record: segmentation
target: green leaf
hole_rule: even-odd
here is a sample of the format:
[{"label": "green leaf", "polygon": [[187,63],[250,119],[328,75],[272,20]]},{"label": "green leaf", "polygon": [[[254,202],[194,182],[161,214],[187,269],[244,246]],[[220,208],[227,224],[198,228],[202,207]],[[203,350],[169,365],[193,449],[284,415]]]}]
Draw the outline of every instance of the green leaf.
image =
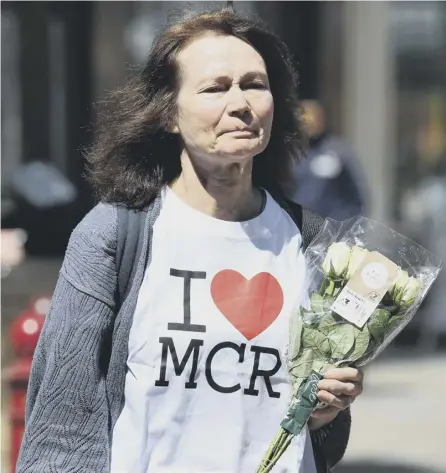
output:
[{"label": "green leaf", "polygon": [[416,297],[413,297],[413,298],[401,304],[401,308],[404,310],[406,310],[416,301]]},{"label": "green leaf", "polygon": [[299,355],[301,348],[302,342],[301,338],[303,329],[303,321],[302,317],[300,313],[293,313],[290,326],[290,346],[289,348],[292,361],[296,359]]},{"label": "green leaf", "polygon": [[381,344],[388,327],[389,319],[390,315],[389,311],[382,309],[376,309],[372,314],[370,318],[367,323],[367,326],[373,338],[377,343]]},{"label": "green leaf", "polygon": [[327,296],[327,297],[324,298],[323,307],[325,312],[331,312],[331,307],[334,302],[335,299],[332,297]]},{"label": "green leaf", "polygon": [[327,313],[322,319],[319,324],[318,329],[320,332],[326,335],[332,330],[334,330],[337,324],[336,320],[331,313]]},{"label": "green leaf", "polygon": [[304,324],[303,329],[302,339],[303,347],[306,348],[311,348],[315,347],[325,339],[325,336],[316,329],[313,328]]},{"label": "green leaf", "polygon": [[333,367],[332,363],[331,365],[327,360],[314,360],[312,370],[322,374],[326,372],[329,368]]},{"label": "green leaf", "polygon": [[393,316],[391,317],[388,325],[386,331],[386,335],[391,334],[406,318],[404,315],[402,316]]},{"label": "green leaf", "polygon": [[313,370],[319,373],[324,374],[328,369],[333,367],[334,365],[327,360],[318,358],[313,350],[308,349],[303,351],[300,358],[290,366],[290,374],[292,379],[293,391],[296,394],[299,388]]},{"label": "green leaf", "polygon": [[323,359],[330,360],[331,358],[331,346],[328,339],[326,337],[319,346],[314,348],[314,349],[317,353]]},{"label": "green leaf", "polygon": [[388,306],[385,306],[384,308],[390,315],[394,315],[400,310],[400,306],[398,305],[392,305]]},{"label": "green leaf", "polygon": [[331,297],[334,293],[336,288],[336,282],[332,279],[327,278],[324,282],[324,284],[320,292],[322,294],[327,295]]},{"label": "green leaf", "polygon": [[292,377],[296,379],[303,378],[307,377],[311,371],[315,357],[315,353],[312,350],[308,349],[303,351],[300,357],[290,364],[290,373]]},{"label": "green leaf", "polygon": [[313,312],[318,313],[323,312],[323,305],[324,301],[323,297],[319,294],[315,292],[311,296],[311,308]]},{"label": "green leaf", "polygon": [[321,313],[317,314],[312,311],[307,310],[301,314],[303,319],[304,325],[314,327],[312,328],[317,327],[320,321],[320,314]]},{"label": "green leaf", "polygon": [[292,380],[293,393],[293,397],[295,397],[298,393],[299,389],[304,381],[305,381],[305,378],[300,377],[296,378],[293,377]]},{"label": "green leaf", "polygon": [[369,346],[370,342],[370,333],[366,324],[361,330],[356,328],[355,329],[355,337],[354,350],[348,355],[348,359],[354,362],[359,360],[366,352]]},{"label": "green leaf", "polygon": [[317,356],[328,361],[331,357],[331,346],[328,339],[325,334],[324,334],[317,329],[307,327],[303,335],[303,344],[305,348],[311,349],[315,352]]},{"label": "green leaf", "polygon": [[363,356],[358,359],[354,364],[355,367],[359,367],[364,365],[368,363],[373,357],[375,354],[377,350],[377,348],[374,344],[371,337],[369,348],[363,355]]},{"label": "green leaf", "polygon": [[332,359],[344,359],[354,346],[355,338],[354,326],[350,324],[346,323],[339,323],[333,330],[329,332],[328,336],[327,336],[331,347],[332,355]]}]

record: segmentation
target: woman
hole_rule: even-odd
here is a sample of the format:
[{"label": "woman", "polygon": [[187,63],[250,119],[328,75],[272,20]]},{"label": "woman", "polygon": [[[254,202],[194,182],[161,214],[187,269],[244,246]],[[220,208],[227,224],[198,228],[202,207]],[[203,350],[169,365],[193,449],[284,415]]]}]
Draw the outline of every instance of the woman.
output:
[{"label": "woman", "polygon": [[[291,392],[284,356],[288,338],[288,318],[293,307],[300,300],[305,274],[300,231],[281,205],[289,167],[301,139],[296,115],[295,78],[285,46],[262,26],[224,10],[190,17],[166,30],[157,40],[142,74],[113,97],[117,106],[102,117],[102,129],[89,155],[91,180],[102,200],[73,231],[33,365],[27,404],[27,424],[17,471],[153,473],[254,472],[286,411]],[[327,472],[344,454],[349,432],[349,405],[362,389],[362,373],[352,368],[334,369],[320,382],[319,399],[329,406],[315,414],[309,423],[310,435],[305,432],[293,442],[275,469],[279,472]],[[121,306],[117,299],[117,209],[120,204],[132,209],[148,209],[141,252],[128,296]]]}]

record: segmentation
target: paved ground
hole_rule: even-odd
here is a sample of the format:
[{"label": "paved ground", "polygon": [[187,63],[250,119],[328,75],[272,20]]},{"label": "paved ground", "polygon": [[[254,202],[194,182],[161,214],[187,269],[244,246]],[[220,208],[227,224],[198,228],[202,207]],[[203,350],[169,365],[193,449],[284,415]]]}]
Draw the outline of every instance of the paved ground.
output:
[{"label": "paved ground", "polygon": [[[446,473],[446,375],[446,354],[423,356],[413,350],[396,353],[389,350],[366,369],[365,391],[352,408],[354,418],[350,442],[345,459],[335,473]],[[13,315],[23,308],[29,297],[36,293],[52,293],[60,265],[60,260],[41,260],[31,259],[21,268],[14,271],[2,284],[2,366],[12,358],[7,340],[7,327]],[[2,461],[1,473],[10,473],[9,456],[9,427],[7,415],[8,388],[2,381],[1,438]]]},{"label": "paved ground", "polygon": [[346,456],[342,466],[335,471],[342,473],[446,473],[446,436],[445,432],[446,420],[446,355],[423,357],[406,354],[393,360],[387,357],[377,360],[367,368],[365,391],[352,408],[353,422],[351,438]]}]

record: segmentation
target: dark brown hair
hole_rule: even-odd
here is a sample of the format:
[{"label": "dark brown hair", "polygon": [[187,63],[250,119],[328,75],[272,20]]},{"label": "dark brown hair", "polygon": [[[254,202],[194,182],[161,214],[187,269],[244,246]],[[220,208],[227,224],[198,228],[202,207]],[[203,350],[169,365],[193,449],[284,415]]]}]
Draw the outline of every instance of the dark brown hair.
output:
[{"label": "dark brown hair", "polygon": [[275,197],[282,195],[290,177],[290,163],[299,157],[301,149],[301,131],[297,110],[297,75],[293,67],[287,47],[258,20],[244,18],[230,10],[225,9],[215,12],[194,14],[169,27],[156,40],[144,68],[120,89],[111,94],[98,115],[98,127],[94,144],[87,150],[88,178],[100,200],[110,202],[124,204],[130,208],[143,208],[154,198],[165,185],[173,181],[181,173],[179,136],[168,132],[176,113],[176,101],[179,79],[179,72],[176,59],[180,51],[196,38],[210,32],[221,35],[230,35],[238,38],[253,46],[264,59],[268,73],[275,111],[269,144],[263,152],[254,158],[253,171],[253,185],[267,189]]}]

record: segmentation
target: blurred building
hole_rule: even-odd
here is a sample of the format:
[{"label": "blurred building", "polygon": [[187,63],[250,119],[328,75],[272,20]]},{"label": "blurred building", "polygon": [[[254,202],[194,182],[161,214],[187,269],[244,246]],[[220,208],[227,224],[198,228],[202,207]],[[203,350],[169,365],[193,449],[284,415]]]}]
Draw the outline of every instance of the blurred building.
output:
[{"label": "blurred building", "polygon": [[[440,184],[446,179],[445,166],[441,165],[446,159],[446,2],[266,2],[233,2],[237,11],[259,14],[286,41],[297,60],[300,72],[300,94],[302,98],[318,98],[326,108],[331,129],[348,140],[359,155],[370,190],[369,215],[402,231],[429,247],[436,241],[439,225],[431,225],[427,239],[426,221],[421,222],[419,216],[433,205],[428,199],[440,199],[441,193],[430,194],[419,190],[435,174]],[[47,219],[37,218],[42,212],[21,213],[11,181],[17,167],[37,160],[50,163],[76,187],[76,198],[69,211],[59,215],[60,231],[36,240],[35,249],[52,239],[57,250],[62,253],[70,230],[93,204],[90,190],[83,179],[84,162],[80,148],[90,143],[95,111],[93,104],[124,80],[131,67],[144,63],[154,36],[166,22],[170,10],[185,6],[186,2],[57,2],[2,2],[2,224],[12,226],[11,220],[24,219],[23,226],[30,225],[38,236],[56,214],[49,212]],[[191,2],[198,10],[208,5],[220,7],[226,2]]]}]

